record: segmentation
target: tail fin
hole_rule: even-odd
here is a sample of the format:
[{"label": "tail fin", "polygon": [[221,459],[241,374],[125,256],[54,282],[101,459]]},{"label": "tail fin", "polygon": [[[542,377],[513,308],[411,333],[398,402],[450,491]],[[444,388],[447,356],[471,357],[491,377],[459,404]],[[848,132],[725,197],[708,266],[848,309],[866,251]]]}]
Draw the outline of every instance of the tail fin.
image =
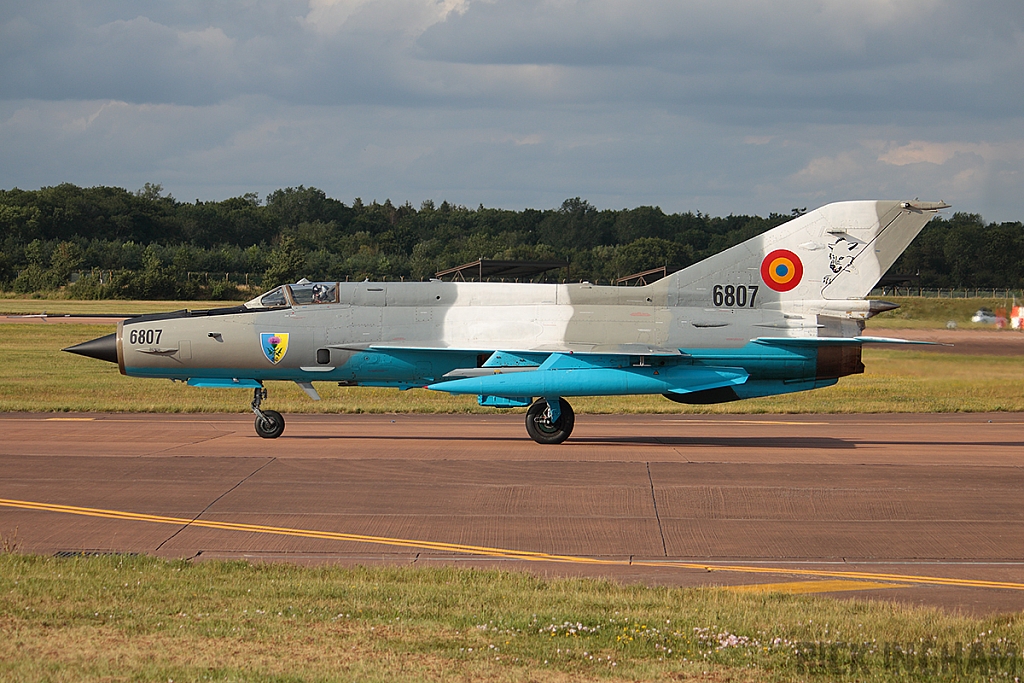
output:
[{"label": "tail fin", "polygon": [[[829,204],[671,275],[652,285],[666,287],[677,305],[722,306],[715,298],[716,285],[737,291],[740,284],[756,293],[758,307],[773,303],[806,300],[840,300],[864,298],[937,211],[948,207],[943,202],[852,201]],[[753,294],[746,298],[753,305]]]}]

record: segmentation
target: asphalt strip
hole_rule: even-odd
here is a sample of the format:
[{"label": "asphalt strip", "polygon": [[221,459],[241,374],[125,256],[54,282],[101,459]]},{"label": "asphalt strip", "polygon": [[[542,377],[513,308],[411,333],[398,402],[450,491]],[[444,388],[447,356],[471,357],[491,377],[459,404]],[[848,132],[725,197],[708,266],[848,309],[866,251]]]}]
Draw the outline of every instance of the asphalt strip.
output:
[{"label": "asphalt strip", "polygon": [[693,569],[711,572],[724,572],[815,577],[856,581],[882,582],[891,587],[896,583],[1024,591],[1024,583],[1020,583],[899,574],[818,570],[665,561],[642,561],[610,560],[581,556],[562,555],[480,546],[374,536],[271,526],[189,519],[112,510],[0,498],[0,507],[4,507],[101,518],[207,528],[219,530],[301,537],[461,553],[471,555],[528,561],[594,565]]}]

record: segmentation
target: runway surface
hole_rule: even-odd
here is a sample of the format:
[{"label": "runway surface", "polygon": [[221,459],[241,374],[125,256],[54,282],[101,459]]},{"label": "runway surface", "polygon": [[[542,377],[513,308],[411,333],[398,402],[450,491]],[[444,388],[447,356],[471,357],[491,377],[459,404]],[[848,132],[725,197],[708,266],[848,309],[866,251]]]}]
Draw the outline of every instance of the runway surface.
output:
[{"label": "runway surface", "polygon": [[22,552],[136,552],[168,557],[237,558],[315,563],[450,563],[527,570],[550,576],[587,575],[655,585],[724,585],[894,600],[985,614],[1024,610],[1024,414],[727,416],[579,416],[573,437],[561,446],[539,446],[526,437],[521,415],[475,416],[379,415],[289,417],[284,437],[270,441],[255,436],[250,415],[5,414],[0,417],[5,437],[0,449],[0,535],[16,538]]}]

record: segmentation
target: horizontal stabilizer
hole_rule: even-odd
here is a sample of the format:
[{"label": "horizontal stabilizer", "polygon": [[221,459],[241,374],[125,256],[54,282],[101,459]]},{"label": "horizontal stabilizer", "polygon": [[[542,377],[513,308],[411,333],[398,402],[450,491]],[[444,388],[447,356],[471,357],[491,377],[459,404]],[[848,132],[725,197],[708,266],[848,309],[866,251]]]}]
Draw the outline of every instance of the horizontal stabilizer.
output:
[{"label": "horizontal stabilizer", "polygon": [[893,344],[922,345],[939,345],[952,347],[953,344],[938,342],[918,340],[910,340],[894,338],[863,336],[859,336],[855,338],[862,343]]},{"label": "horizontal stabilizer", "polygon": [[784,345],[814,345],[847,344],[863,344],[867,343],[880,344],[929,345],[953,346],[954,345],[939,342],[881,337],[857,336],[855,337],[760,337],[753,340],[754,342],[769,345],[777,344]]}]

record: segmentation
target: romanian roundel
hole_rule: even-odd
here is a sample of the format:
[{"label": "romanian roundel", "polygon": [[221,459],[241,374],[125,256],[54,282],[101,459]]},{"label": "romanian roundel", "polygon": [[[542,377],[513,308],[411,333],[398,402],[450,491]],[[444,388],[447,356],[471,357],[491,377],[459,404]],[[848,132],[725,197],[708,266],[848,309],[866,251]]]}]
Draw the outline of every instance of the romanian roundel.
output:
[{"label": "romanian roundel", "polygon": [[797,255],[789,250],[780,249],[770,252],[761,263],[761,278],[770,289],[780,292],[790,291],[800,283],[803,273],[803,264]]}]

